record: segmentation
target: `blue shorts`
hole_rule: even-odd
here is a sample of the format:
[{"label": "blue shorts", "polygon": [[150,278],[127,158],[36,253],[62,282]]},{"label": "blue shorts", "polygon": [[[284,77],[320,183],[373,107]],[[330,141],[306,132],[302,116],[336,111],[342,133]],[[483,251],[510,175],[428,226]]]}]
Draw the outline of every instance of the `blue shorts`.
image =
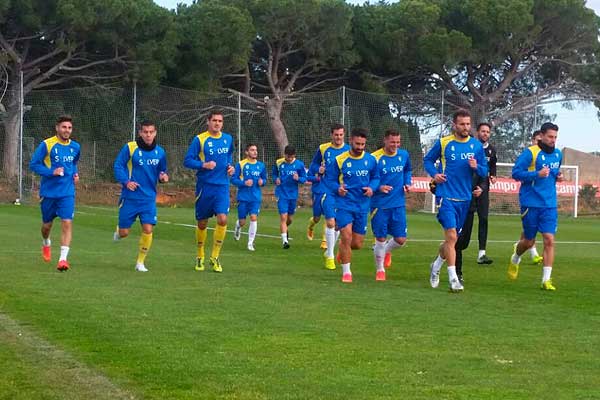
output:
[{"label": "blue shorts", "polygon": [[319,217],[324,214],[323,213],[322,201],[325,194],[323,193],[312,193],[312,203],[313,217]]},{"label": "blue shorts", "polygon": [[260,201],[238,201],[238,219],[245,219],[249,215],[258,215],[260,211],[260,207],[261,203]]},{"label": "blue shorts", "polygon": [[119,206],[118,226],[122,229],[129,229],[135,221],[138,216],[141,224],[147,224],[156,225],[157,221],[157,214],[156,203],[154,199],[150,200],[128,199],[121,199]]},{"label": "blue shorts", "polygon": [[329,193],[323,195],[321,202],[321,206],[323,211],[323,215],[324,215],[326,219],[334,219],[336,218],[336,214],[335,199],[333,195]]},{"label": "blue shorts", "polygon": [[353,232],[361,235],[365,235],[367,231],[367,226],[368,212],[358,212],[341,209],[337,209],[336,212],[336,221],[337,229],[341,229],[348,225],[348,224],[352,224],[352,230]]},{"label": "blue shorts", "polygon": [[537,232],[555,234],[557,230],[558,222],[558,217],[557,208],[527,207],[521,206],[521,216],[524,235],[526,239],[531,240],[535,238]]},{"label": "blue shorts", "polygon": [[278,210],[279,214],[283,214],[294,215],[296,209],[297,199],[284,199],[278,198],[277,201]]},{"label": "blue shorts", "polygon": [[67,197],[53,198],[42,198],[40,204],[43,224],[51,222],[58,216],[61,220],[71,220],[74,218],[75,196],[65,196]]},{"label": "blue shorts", "polygon": [[470,205],[470,201],[456,201],[445,198],[441,198],[437,218],[444,230],[455,228],[458,234],[462,228],[467,216]]},{"label": "blue shorts", "polygon": [[405,207],[396,207],[398,208],[384,209],[374,209],[371,213],[371,222],[372,230],[376,238],[386,238],[388,234],[395,238],[406,238],[407,234],[407,227]]},{"label": "blue shorts", "polygon": [[197,221],[204,220],[219,214],[228,214],[230,205],[230,194],[228,185],[204,185],[199,187],[198,193],[196,194],[195,211],[195,216]]}]

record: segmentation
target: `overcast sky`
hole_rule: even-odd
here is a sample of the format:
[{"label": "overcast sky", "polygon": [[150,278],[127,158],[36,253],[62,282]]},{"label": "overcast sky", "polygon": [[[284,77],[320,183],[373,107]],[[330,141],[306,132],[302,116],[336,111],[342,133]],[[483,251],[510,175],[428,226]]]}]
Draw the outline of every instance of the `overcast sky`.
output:
[{"label": "overcast sky", "polygon": [[[566,110],[559,105],[548,106],[547,111],[551,114],[556,114],[557,118],[554,122],[560,127],[558,143],[558,147],[569,147],[586,152],[595,151],[600,151],[600,123],[598,119],[598,111],[594,105],[590,103],[582,104],[578,102],[573,110]],[[192,4],[192,0],[153,0],[158,4],[166,8],[174,9],[178,3]],[[595,10],[596,14],[600,15],[600,0],[587,0],[587,6]],[[365,3],[363,0],[347,0],[348,3],[359,4]]]}]

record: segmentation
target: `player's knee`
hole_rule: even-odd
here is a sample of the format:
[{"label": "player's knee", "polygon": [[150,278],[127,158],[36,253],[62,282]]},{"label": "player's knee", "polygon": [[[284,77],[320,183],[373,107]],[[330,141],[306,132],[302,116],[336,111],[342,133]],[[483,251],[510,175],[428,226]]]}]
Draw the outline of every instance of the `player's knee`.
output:
[{"label": "player's knee", "polygon": [[207,220],[199,220],[198,222],[197,220],[197,225],[198,229],[203,230],[205,230],[207,227]]},{"label": "player's knee", "polygon": [[399,238],[394,238],[394,241],[401,246],[403,246],[406,242],[407,239],[404,237],[397,237]]},{"label": "player's knee", "polygon": [[554,245],[554,236],[552,235],[543,235],[543,240],[545,249],[546,248],[553,247]]}]

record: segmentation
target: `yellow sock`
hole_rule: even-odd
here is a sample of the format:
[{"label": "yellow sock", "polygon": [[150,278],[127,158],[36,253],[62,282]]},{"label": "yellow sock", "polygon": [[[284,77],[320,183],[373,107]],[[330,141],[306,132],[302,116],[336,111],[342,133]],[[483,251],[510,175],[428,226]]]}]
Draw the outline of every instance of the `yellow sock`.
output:
[{"label": "yellow sock", "polygon": [[314,220],[314,217],[311,217],[309,220],[309,228],[311,231],[314,227],[316,223]]},{"label": "yellow sock", "polygon": [[144,264],[145,259],[148,252],[151,246],[153,238],[153,234],[151,233],[147,234],[142,232],[139,243],[139,251],[137,261],[138,264]]},{"label": "yellow sock", "polygon": [[226,234],[227,226],[222,226],[217,224],[215,230],[215,232],[213,237],[212,258],[218,258],[220,254],[221,248],[223,244]]},{"label": "yellow sock", "polygon": [[325,222],[323,225],[322,237],[322,241],[325,242],[326,240],[326,230],[327,226]]},{"label": "yellow sock", "polygon": [[205,254],[204,249],[204,244],[206,240],[207,236],[207,230],[206,228],[202,230],[197,227],[196,228],[196,232],[197,252],[197,258],[204,258]]}]

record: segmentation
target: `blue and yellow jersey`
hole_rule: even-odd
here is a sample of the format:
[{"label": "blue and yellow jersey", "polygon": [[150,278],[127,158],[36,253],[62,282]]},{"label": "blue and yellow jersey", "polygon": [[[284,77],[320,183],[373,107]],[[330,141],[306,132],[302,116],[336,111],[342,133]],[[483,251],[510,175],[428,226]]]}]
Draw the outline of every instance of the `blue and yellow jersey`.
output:
[{"label": "blue and yellow jersey", "polygon": [[[377,161],[373,155],[365,152],[359,157],[355,157],[350,154],[349,150],[337,156],[327,171],[327,178],[326,183],[329,189],[334,196],[336,208],[352,211],[368,212],[370,203],[370,198],[364,195],[364,187],[371,187],[374,193],[378,189],[380,179],[377,167]],[[338,190],[342,184],[348,192],[344,196],[340,196]]]},{"label": "blue and yellow jersey", "polygon": [[[472,197],[472,183],[474,170],[469,165],[469,159],[474,158],[477,162],[476,174],[482,177],[487,177],[488,169],[486,158],[482,145],[478,140],[470,136],[464,139],[457,139],[453,133],[436,141],[435,146],[424,156],[424,168],[431,177],[440,172],[446,176],[446,182],[437,184],[436,192],[436,196],[459,201],[469,201]],[[437,169],[435,164],[438,159],[441,162]]]},{"label": "blue and yellow jersey", "polygon": [[[197,185],[206,183],[214,185],[229,185],[229,177],[227,173],[228,166],[233,166],[233,140],[230,134],[223,132],[216,136],[213,136],[207,131],[194,137],[185,156],[184,162],[184,166],[188,168],[197,170]],[[216,167],[212,170],[203,168],[202,163],[210,161],[216,162]]]},{"label": "blue and yellow jersey", "polygon": [[[265,185],[267,181],[267,177],[266,168],[263,162],[255,160],[244,159],[240,161],[240,163],[236,164],[234,174],[231,180],[232,184],[238,187],[237,197],[237,201],[260,202],[262,198],[261,191],[261,186]],[[246,186],[245,182],[250,179],[254,182],[252,186]],[[259,185],[259,179],[262,179],[262,185]]]},{"label": "blue and yellow jersey", "polygon": [[[80,145],[73,140],[62,141],[58,136],[54,136],[43,141],[36,149],[30,162],[30,169],[37,174],[41,176],[40,191],[39,196],[45,198],[59,198],[75,195],[74,175],[78,173],[77,165],[80,155]],[[63,166],[64,172],[62,176],[53,176],[53,170]]]},{"label": "blue and yellow jersey", "polygon": [[[307,181],[305,166],[303,162],[297,159],[289,163],[285,161],[285,158],[279,158],[276,162],[272,169],[272,176],[273,182],[279,178],[281,182],[275,189],[275,196],[279,199],[287,199],[292,200],[298,198],[298,185],[306,182]],[[294,180],[293,176],[296,172],[299,178],[298,181]]]},{"label": "blue and yellow jersey", "polygon": [[[519,196],[521,206],[530,207],[557,207],[556,179],[560,171],[560,167],[562,162],[562,154],[560,150],[556,149],[550,154],[545,152],[537,145],[533,145],[526,149],[520,154],[515,163],[512,170],[512,175],[513,179],[521,181]],[[550,170],[548,177],[543,178],[538,176],[538,171],[547,166]]]},{"label": "blue and yellow jersey", "polygon": [[[134,140],[123,146],[114,162],[113,166],[115,179],[122,184],[121,199],[130,199],[155,201],[157,192],[156,187],[161,172],[167,173],[167,165],[166,154],[164,150],[161,146],[156,145],[153,150],[142,150]],[[138,183],[139,187],[134,191],[127,189],[126,184],[130,181]]]},{"label": "blue and yellow jersey", "polygon": [[378,163],[377,165],[380,178],[379,186],[386,185],[391,186],[393,189],[387,194],[377,190],[371,200],[371,208],[387,209],[405,206],[405,198],[404,185],[410,185],[412,178],[412,169],[408,151],[399,148],[394,154],[387,154],[382,148],[372,153]]},{"label": "blue and yellow jersey", "polygon": [[[320,145],[313,158],[309,168],[307,180],[312,182],[312,192],[316,194],[328,193],[327,185],[324,182],[326,178],[324,176],[326,173],[328,166],[332,164],[337,156],[342,153],[349,150],[349,145],[344,143],[341,147],[336,147],[330,142]],[[322,176],[318,173],[320,165],[325,167],[325,174]]]}]

